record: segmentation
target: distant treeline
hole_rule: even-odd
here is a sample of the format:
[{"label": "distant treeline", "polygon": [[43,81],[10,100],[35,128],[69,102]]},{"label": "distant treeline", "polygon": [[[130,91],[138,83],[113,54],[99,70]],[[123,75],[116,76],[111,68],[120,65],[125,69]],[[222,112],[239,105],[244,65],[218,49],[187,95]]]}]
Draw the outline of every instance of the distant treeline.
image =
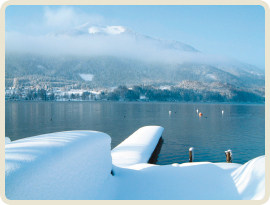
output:
[{"label": "distant treeline", "polygon": [[188,102],[264,102],[264,98],[254,93],[249,92],[240,90],[232,90],[229,95],[223,95],[218,92],[206,91],[196,91],[196,90],[173,87],[169,90],[167,89],[163,89],[155,88],[151,86],[135,86],[129,89],[125,86],[120,86],[112,92],[107,93],[103,93],[103,98],[114,101],[135,101],[140,100],[153,101],[157,101]]},{"label": "distant treeline", "polygon": [[7,95],[7,93],[6,92],[5,99],[8,100],[32,100],[51,101],[55,100],[55,94],[53,92],[49,92],[48,94],[47,90],[43,89],[34,89],[32,90],[28,90],[28,91],[26,94],[25,91],[23,91],[19,90],[11,94]]},{"label": "distant treeline", "polygon": [[94,95],[90,92],[86,91],[81,94],[73,94],[67,95],[67,94],[59,96],[52,92],[53,91],[48,92],[44,89],[34,90],[30,90],[25,94],[23,95],[19,92],[6,96],[6,100],[40,100],[44,101],[65,100],[98,100],[121,101],[158,101],[181,102],[264,102],[265,98],[261,96],[251,92],[241,90],[233,89],[228,94],[222,94],[218,92],[210,91],[200,91],[189,89],[185,89],[171,86],[171,89],[164,89],[156,88],[152,86],[134,86],[131,88],[124,86],[120,86],[112,91],[103,91],[98,95]]}]

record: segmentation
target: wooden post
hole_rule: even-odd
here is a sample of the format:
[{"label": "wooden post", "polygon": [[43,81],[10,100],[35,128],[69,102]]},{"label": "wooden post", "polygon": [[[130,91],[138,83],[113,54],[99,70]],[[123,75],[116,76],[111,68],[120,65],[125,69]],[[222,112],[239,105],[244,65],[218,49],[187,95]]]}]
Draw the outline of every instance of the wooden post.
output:
[{"label": "wooden post", "polygon": [[227,164],[228,163],[232,163],[232,151],[230,150],[226,150],[228,151],[225,151],[226,159]]},{"label": "wooden post", "polygon": [[194,159],[194,149],[195,148],[191,147],[189,149],[189,162],[192,162]]}]

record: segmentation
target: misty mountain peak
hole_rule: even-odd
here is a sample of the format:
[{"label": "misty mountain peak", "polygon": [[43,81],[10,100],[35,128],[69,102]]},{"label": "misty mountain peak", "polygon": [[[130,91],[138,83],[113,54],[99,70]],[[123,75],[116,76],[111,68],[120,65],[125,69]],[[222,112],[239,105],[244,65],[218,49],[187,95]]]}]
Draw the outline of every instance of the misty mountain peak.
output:
[{"label": "misty mountain peak", "polygon": [[112,25],[114,26],[108,25],[95,25],[87,22],[83,24],[72,28],[67,29],[67,30],[54,33],[56,35],[64,35],[62,34],[74,36],[83,35],[97,35],[101,34],[106,35],[118,35],[124,33],[125,33],[129,30],[123,26],[117,25]]},{"label": "misty mountain peak", "polygon": [[89,35],[90,34],[108,34],[115,35],[123,33],[126,31],[126,28],[122,26],[108,26],[104,27],[92,26],[88,28]]}]

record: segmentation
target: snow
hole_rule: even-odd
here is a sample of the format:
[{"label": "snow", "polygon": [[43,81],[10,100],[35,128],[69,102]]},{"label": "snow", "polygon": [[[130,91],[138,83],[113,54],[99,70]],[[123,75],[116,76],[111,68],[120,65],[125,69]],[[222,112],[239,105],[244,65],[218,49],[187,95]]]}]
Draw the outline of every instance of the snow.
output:
[{"label": "snow", "polygon": [[94,75],[92,74],[79,74],[81,78],[85,81],[92,81],[94,77]]},{"label": "snow", "polygon": [[142,163],[147,163],[151,156],[161,136],[164,129],[163,127],[157,126],[146,126],[139,129],[130,136],[111,151],[113,165],[120,167],[127,167],[135,164]]},{"label": "snow", "polygon": [[108,34],[119,34],[124,32],[127,30],[122,26],[107,26],[105,30]]},{"label": "snow", "polygon": [[[155,165],[147,163],[164,129],[159,126],[147,126],[139,129],[110,152],[110,137],[104,133],[92,131],[74,131],[54,133],[13,141],[5,146],[6,165],[5,169],[6,179],[6,196],[10,199],[106,199],[121,200],[125,199],[134,200],[139,199],[151,200],[165,199],[194,200],[213,199],[220,200],[224,199],[237,200],[263,199],[265,191],[265,156],[261,156],[251,160],[243,165],[234,163],[224,163],[196,162],[179,164],[175,163],[170,165]],[[109,174],[113,168],[114,175]]]},{"label": "snow", "polygon": [[75,94],[76,95],[77,94],[81,96],[83,93],[83,92],[87,92],[85,90],[79,89],[72,89],[66,92],[62,92],[62,96],[64,96],[66,94],[70,96],[70,95]]},{"label": "snow", "polygon": [[116,34],[120,34],[126,31],[126,28],[122,26],[110,26],[102,27],[92,26],[91,28],[90,26],[88,30],[89,34],[93,34],[102,33],[116,35]]},{"label": "snow", "polygon": [[231,175],[235,183],[236,188],[238,192],[242,199],[261,199],[264,197],[265,191],[265,158],[266,157],[262,156],[251,160],[233,172]]},{"label": "snow", "polygon": [[97,27],[92,26],[94,27],[89,27],[89,28],[88,30],[89,34],[93,34],[101,32],[99,31],[101,30]]},{"label": "snow", "polygon": [[171,86],[167,86],[169,85],[165,86],[160,86],[159,89],[162,90],[171,90]]},{"label": "snow", "polygon": [[[265,177],[264,170],[265,158],[262,156],[252,160],[243,165],[234,163],[219,163],[201,162],[165,165],[160,166],[147,164],[146,163],[138,164],[125,168],[114,167],[117,174],[109,179],[108,184],[103,191],[103,195],[99,199],[133,200],[229,200],[239,200],[262,199],[264,195],[265,183]],[[112,190],[117,187],[112,196]]]},{"label": "snow", "polygon": [[146,100],[148,98],[144,95],[140,95],[140,100]]},{"label": "snow", "polygon": [[89,92],[95,95],[100,95],[101,93],[101,91],[91,91]]},{"label": "snow", "polygon": [[100,132],[90,131],[71,131],[67,132],[54,133],[37,136],[15,141],[5,146],[5,163],[6,197],[9,199],[93,199],[101,191],[105,181],[110,175],[112,167],[110,151],[111,138],[106,134]]},{"label": "snow", "polygon": [[217,76],[216,76],[213,74],[207,74],[206,77],[210,79],[218,81],[216,80],[218,80]]},{"label": "snow", "polygon": [[9,137],[5,137],[5,144],[7,144],[11,142],[10,138]]}]

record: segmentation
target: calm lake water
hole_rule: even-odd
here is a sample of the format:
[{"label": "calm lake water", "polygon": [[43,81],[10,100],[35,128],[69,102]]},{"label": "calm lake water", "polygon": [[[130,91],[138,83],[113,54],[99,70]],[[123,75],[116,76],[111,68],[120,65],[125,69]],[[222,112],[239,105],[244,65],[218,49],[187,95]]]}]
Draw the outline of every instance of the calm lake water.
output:
[{"label": "calm lake water", "polygon": [[[8,136],[13,140],[46,133],[71,130],[95,130],[104,132],[110,135],[112,139],[112,148],[113,148],[138,129],[143,126],[150,125],[159,125],[165,128],[163,135],[164,142],[159,156],[157,164],[167,164],[188,162],[188,150],[191,146],[195,148],[195,161],[225,162],[225,156],[224,151],[231,149],[233,152],[233,162],[240,163],[244,163],[253,158],[265,154],[265,105],[213,104],[160,103],[127,102],[6,102],[5,115],[5,122],[6,136]],[[199,118],[196,109],[203,113],[203,117]],[[171,109],[171,115],[168,114]]]}]

